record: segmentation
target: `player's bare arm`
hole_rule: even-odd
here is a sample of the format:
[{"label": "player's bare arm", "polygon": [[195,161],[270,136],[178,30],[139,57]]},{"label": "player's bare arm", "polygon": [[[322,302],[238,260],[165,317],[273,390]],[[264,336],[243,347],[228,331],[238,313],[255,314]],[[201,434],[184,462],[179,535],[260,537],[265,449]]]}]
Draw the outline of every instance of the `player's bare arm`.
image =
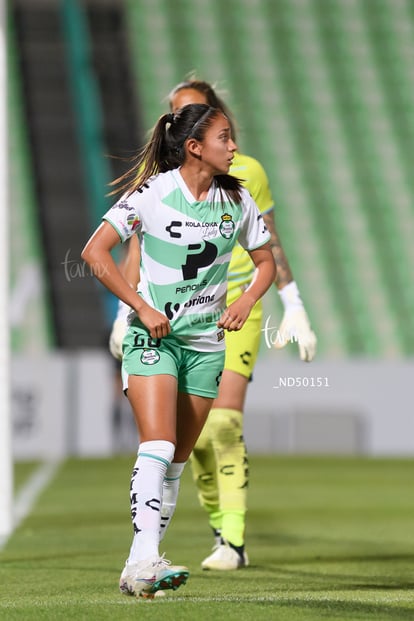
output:
[{"label": "player's bare arm", "polygon": [[263,214],[263,220],[271,236],[270,244],[272,252],[277,268],[277,272],[275,282],[276,286],[280,289],[293,280],[293,275],[279,237],[274,220],[274,213],[272,209],[270,212]]}]

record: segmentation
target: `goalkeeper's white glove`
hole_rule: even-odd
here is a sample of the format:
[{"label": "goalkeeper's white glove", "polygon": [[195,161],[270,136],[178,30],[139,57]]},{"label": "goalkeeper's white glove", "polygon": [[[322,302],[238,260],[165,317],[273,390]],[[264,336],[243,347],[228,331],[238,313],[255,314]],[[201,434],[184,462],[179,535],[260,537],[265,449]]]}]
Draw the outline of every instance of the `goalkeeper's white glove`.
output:
[{"label": "goalkeeper's white glove", "polygon": [[295,281],[290,282],[278,291],[284,307],[284,314],[279,328],[278,337],[273,344],[276,349],[284,347],[287,343],[294,342],[298,343],[300,359],[308,362],[312,361],[316,354],[317,338],[315,334],[311,328],[309,319],[303,305],[297,285]]},{"label": "goalkeeper's white glove", "polygon": [[128,329],[127,316],[130,310],[130,307],[121,301],[119,301],[117,316],[113,323],[111,333],[109,339],[109,350],[113,357],[118,360],[122,360],[122,346],[124,337]]}]

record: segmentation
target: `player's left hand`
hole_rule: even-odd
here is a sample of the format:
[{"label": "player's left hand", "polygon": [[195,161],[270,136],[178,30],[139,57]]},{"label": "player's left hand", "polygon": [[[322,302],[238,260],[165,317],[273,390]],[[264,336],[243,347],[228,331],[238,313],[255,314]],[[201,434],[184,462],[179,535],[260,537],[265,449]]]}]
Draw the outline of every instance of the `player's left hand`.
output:
[{"label": "player's left hand", "polygon": [[254,301],[247,293],[243,293],[238,299],[225,309],[218,321],[217,326],[225,329],[228,331],[237,331],[242,328],[249,315],[254,304]]},{"label": "player's left hand", "polygon": [[278,330],[278,337],[273,344],[276,349],[284,347],[287,343],[294,342],[298,343],[299,352],[301,361],[311,362],[316,354],[317,338],[311,327],[308,316],[304,308],[298,308],[285,310],[282,320]]},{"label": "player's left hand", "polygon": [[228,307],[222,314],[217,322],[217,326],[220,328],[224,328],[228,331],[237,331],[241,329],[244,324],[245,319],[237,313],[233,311],[233,315]]}]

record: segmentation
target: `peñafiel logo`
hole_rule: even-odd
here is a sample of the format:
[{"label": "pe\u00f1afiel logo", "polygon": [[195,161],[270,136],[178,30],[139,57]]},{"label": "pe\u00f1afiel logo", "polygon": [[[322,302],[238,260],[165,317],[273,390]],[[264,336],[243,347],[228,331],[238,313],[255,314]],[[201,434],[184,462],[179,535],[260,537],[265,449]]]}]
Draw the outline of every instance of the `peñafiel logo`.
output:
[{"label": "pe\u00f1afiel logo", "polygon": [[205,279],[199,283],[195,283],[191,285],[186,285],[178,287],[177,286],[175,292],[176,294],[180,293],[184,293],[191,292],[202,289],[202,288],[207,286],[207,280]]}]

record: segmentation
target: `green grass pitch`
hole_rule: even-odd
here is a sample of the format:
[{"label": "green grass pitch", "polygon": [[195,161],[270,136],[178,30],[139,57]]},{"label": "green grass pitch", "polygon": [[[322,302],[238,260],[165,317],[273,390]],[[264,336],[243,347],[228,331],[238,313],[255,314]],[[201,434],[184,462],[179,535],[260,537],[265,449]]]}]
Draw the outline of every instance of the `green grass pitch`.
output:
[{"label": "green grass pitch", "polygon": [[[15,532],[0,553],[0,620],[55,621],[59,620],[116,621],[142,620],[171,621],[268,621],[383,620],[398,621],[414,619],[414,459],[391,459],[253,456],[250,460],[251,474],[247,535],[247,547],[252,566],[236,572],[202,572],[200,562],[210,551],[212,539],[204,512],[198,505],[189,467],[185,469],[176,516],[160,549],[173,563],[187,565],[191,570],[187,585],[159,600],[141,601],[119,594],[117,584],[131,541],[128,491],[133,455],[104,460],[70,460],[63,463],[52,482],[39,498],[31,513]],[[16,481],[19,486],[29,474],[28,465],[16,466]]]}]

